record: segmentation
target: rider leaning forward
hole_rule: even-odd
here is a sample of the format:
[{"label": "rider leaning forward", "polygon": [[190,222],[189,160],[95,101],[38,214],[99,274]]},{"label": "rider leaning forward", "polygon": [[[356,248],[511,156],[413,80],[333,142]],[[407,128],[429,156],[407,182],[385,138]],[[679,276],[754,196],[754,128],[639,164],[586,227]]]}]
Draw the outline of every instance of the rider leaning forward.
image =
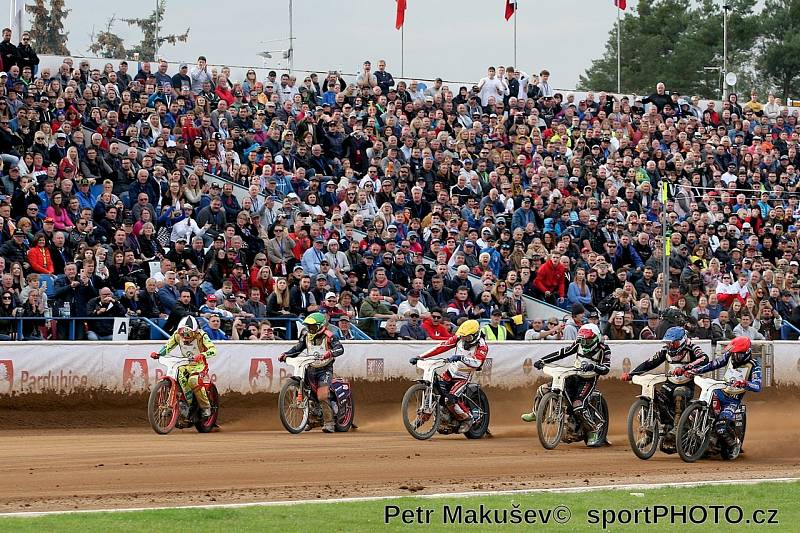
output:
[{"label": "rider leaning forward", "polygon": [[298,356],[305,351],[311,356],[317,357],[324,366],[311,366],[307,369],[306,378],[311,386],[316,390],[317,399],[323,414],[323,432],[333,433],[335,429],[333,409],[330,403],[329,389],[333,376],[333,364],[335,359],[344,353],[344,348],[340,341],[327,327],[327,321],[324,315],[320,313],[311,313],[304,320],[305,330],[300,335],[297,344],[278,357],[279,362],[285,362],[286,358]]},{"label": "rider leaning forward", "polygon": [[752,343],[749,337],[740,336],[732,339],[721,356],[707,363],[699,365],[689,365],[673,372],[692,376],[698,374],[702,374],[725,367],[724,381],[730,384],[723,389],[714,390],[714,395],[719,404],[714,406],[715,411],[718,415],[714,430],[725,442],[728,447],[732,448],[739,444],[733,428],[734,417],[746,391],[761,392],[761,366],[758,360],[752,356]]},{"label": "rider leaning forward", "polygon": [[699,367],[708,363],[709,359],[700,347],[690,340],[686,331],[683,327],[673,326],[666,331],[663,339],[664,347],[628,373],[623,373],[621,377],[622,381],[629,381],[632,376],[639,375],[654,369],[666,362],[670,364],[671,370],[668,374],[667,380],[656,393],[656,401],[661,422],[665,427],[671,427],[670,431],[673,435],[679,419],[683,410],[693,396],[694,388],[693,377],[682,370],[676,374],[678,368],[684,369],[688,366]]},{"label": "rider leaning forward", "polygon": [[441,381],[437,384],[445,393],[445,403],[452,414],[460,422],[459,433],[467,432],[473,424],[470,408],[463,402],[463,395],[473,373],[481,368],[488,354],[488,346],[479,324],[476,320],[467,320],[460,325],[455,334],[438,345],[417,357],[410,358],[410,364],[416,364],[418,359],[425,359],[456,349],[456,353],[448,358],[449,364],[446,370],[440,376]]},{"label": "rider leaning forward", "polygon": [[[599,328],[593,324],[582,325],[578,331],[577,339],[570,345],[543,357],[534,363],[534,367],[540,370],[547,364],[572,355],[576,357],[575,366],[580,369],[580,373],[566,378],[564,393],[572,403],[574,415],[583,425],[588,434],[587,446],[594,447],[602,445],[600,438],[600,428],[606,421],[597,419],[588,403],[588,399],[594,388],[599,376],[608,374],[610,367],[610,356],[611,352],[609,346],[603,342]],[[533,411],[522,415],[522,421],[531,422],[536,420],[535,410],[540,400],[549,390],[549,384],[543,384],[537,391],[533,406]]]},{"label": "rider leaning forward", "polygon": [[217,352],[216,348],[205,331],[201,329],[196,318],[192,316],[186,316],[181,321],[173,334],[159,351],[150,353],[151,358],[156,359],[171,352],[174,348],[179,347],[182,357],[188,359],[187,363],[178,367],[178,382],[183,391],[187,404],[191,405],[193,396],[195,397],[203,418],[208,418],[211,414],[210,404],[205,389],[199,382],[199,375],[207,369],[207,358],[215,356]]}]

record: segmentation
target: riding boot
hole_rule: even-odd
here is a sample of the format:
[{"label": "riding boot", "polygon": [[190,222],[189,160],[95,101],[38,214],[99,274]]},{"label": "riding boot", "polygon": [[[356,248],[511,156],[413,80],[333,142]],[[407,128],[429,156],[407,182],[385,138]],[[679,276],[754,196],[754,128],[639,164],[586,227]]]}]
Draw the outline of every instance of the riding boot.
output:
[{"label": "riding boot", "polygon": [[577,419],[581,421],[587,434],[587,447],[596,447],[601,445],[600,434],[599,430],[602,424],[600,421],[596,420],[592,412],[586,408],[581,407],[575,409],[574,412]]},{"label": "riding boot", "polygon": [[322,431],[326,433],[331,433],[335,432],[335,428],[333,410],[329,402],[327,401],[321,401],[320,405],[323,415],[323,426]]}]

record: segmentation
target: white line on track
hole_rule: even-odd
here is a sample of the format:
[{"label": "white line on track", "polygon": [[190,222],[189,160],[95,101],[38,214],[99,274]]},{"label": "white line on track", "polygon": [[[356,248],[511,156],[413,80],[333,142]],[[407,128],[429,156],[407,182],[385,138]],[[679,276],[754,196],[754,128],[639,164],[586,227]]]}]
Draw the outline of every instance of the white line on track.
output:
[{"label": "white line on track", "polygon": [[709,486],[722,485],[754,485],[764,483],[783,483],[800,482],[800,478],[782,478],[742,479],[712,480],[686,482],[674,482],[613,485],[602,485],[586,487],[569,487],[509,490],[442,493],[413,495],[396,495],[322,499],[277,501],[198,505],[108,509],[87,509],[55,511],[0,513],[0,519],[14,517],[36,517],[67,514],[76,514],[151,511],[158,510],[209,509],[231,509],[253,507],[265,507],[316,504],[367,502],[386,500],[415,498],[424,499],[459,498],[486,496],[535,494],[540,493],[579,493],[606,490],[648,490],[664,488]]}]

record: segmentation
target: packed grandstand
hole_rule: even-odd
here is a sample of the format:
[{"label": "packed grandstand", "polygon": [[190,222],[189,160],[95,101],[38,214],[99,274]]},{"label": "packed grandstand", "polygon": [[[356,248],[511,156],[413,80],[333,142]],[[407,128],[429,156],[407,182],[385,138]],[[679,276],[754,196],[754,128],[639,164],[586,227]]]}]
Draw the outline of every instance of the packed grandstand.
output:
[{"label": "packed grandstand", "polygon": [[[116,62],[94,69],[87,60],[64,59],[58,68],[43,67],[28,43],[0,42],[2,57],[0,120],[1,339],[110,339],[114,317],[131,317],[131,338],[160,338],[188,314],[203,316],[212,339],[268,340],[296,335],[294,321],[318,310],[327,315],[341,338],[443,339],[464,319],[479,319],[489,340],[573,339],[582,322],[598,323],[611,340],[659,338],[669,325],[685,324],[693,337],[715,341],[741,335],[756,339],[796,339],[800,318],[798,235],[798,114],[770,95],[764,104],[757,93],[710,103],[661,84],[647,97],[555,91],[547,69],[529,73],[510,67],[491,67],[474,85],[395,79],[384,61],[365,61],[359,75],[269,73],[261,80],[252,68],[240,79],[200,57],[195,64]],[[549,305],[530,312],[530,298]]]}]

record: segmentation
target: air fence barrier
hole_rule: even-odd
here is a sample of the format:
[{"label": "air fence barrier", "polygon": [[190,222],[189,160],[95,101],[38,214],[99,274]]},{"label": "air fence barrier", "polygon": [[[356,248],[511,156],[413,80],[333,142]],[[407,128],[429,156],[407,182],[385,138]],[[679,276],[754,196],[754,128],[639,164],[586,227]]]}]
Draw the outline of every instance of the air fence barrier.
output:
[{"label": "air fence barrier", "polygon": [[[63,342],[0,342],[0,394],[48,393],[67,394],[99,389],[122,393],[145,392],[163,373],[166,368],[148,357],[150,352],[158,350],[163,344],[149,341],[101,342]],[[283,382],[291,373],[291,368],[276,359],[294,343],[283,341],[255,342],[241,341],[217,342],[218,355],[209,360],[211,378],[222,392],[253,393],[278,392]],[[431,342],[380,341],[380,350],[376,350],[375,341],[345,341],[345,354],[336,361],[336,373],[344,378],[374,381],[397,379],[418,379],[417,369],[407,362],[410,357],[418,355],[432,346]],[[544,376],[532,366],[535,360],[568,344],[564,342],[548,341],[520,342],[490,343],[489,356],[482,371],[477,374],[477,380],[487,386],[509,388],[529,386]],[[769,382],[781,385],[800,385],[800,356],[795,342],[774,342]],[[612,377],[616,377],[650,357],[662,345],[657,341],[612,341]],[[708,353],[714,353],[709,341],[698,341],[699,345]]]}]

